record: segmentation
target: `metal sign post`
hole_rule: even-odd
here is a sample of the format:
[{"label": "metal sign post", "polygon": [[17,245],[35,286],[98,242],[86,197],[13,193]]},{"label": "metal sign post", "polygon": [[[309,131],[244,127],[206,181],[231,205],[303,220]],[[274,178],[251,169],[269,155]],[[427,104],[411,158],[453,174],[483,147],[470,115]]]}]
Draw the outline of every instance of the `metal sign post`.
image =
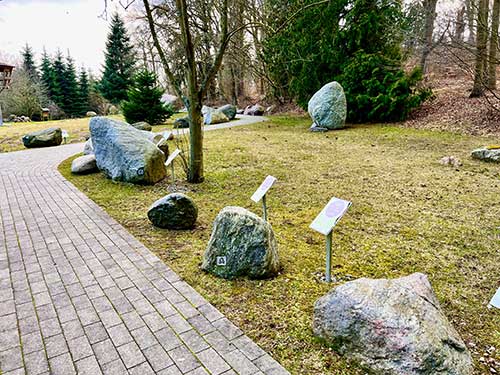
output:
[{"label": "metal sign post", "polygon": [[267,212],[266,195],[269,190],[277,180],[275,177],[268,175],[259,187],[252,196],[251,200],[257,203],[261,200],[262,200],[263,212],[263,218],[266,222],[268,217]]},{"label": "metal sign post", "polygon": [[326,266],[325,279],[330,284],[331,280],[332,240],[333,229],[351,205],[351,202],[333,197],[314,220],[311,224],[310,228],[326,236]]},{"label": "metal sign post", "polygon": [[173,162],[176,157],[181,153],[181,151],[180,149],[176,149],[168,158],[165,163],[166,168],[167,167],[169,166],[171,167],[172,183],[176,182],[175,181],[175,175],[174,164]]}]

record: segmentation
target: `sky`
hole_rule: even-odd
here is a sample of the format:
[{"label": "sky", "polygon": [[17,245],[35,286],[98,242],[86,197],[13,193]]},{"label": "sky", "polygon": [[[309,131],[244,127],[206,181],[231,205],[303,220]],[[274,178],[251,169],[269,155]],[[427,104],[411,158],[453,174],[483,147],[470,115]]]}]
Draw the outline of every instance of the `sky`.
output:
[{"label": "sky", "polygon": [[[8,62],[18,62],[21,50],[27,43],[34,49],[36,61],[40,62],[40,56],[44,48],[52,55],[59,49],[66,56],[68,49],[75,62],[76,66],[91,69],[96,75],[101,72],[104,59],[104,51],[106,39],[108,32],[108,21],[100,17],[104,9],[104,0],[0,0],[0,60]],[[121,14],[125,12],[115,1],[110,3],[108,11],[119,10]]]}]

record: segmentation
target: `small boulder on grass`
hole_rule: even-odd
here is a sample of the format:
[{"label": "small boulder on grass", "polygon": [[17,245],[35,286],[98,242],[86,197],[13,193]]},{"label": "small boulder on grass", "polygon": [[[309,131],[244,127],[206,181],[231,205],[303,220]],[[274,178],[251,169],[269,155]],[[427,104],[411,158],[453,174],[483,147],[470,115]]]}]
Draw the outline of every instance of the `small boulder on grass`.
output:
[{"label": "small boulder on grass", "polygon": [[198,214],[198,209],[194,201],[189,197],[181,193],[172,193],[154,202],[149,209],[147,214],[149,219],[153,225],[161,228],[172,229],[190,229],[194,227]]},{"label": "small boulder on grass", "polygon": [[253,279],[267,278],[276,275],[280,269],[276,241],[271,225],[250,211],[240,207],[229,206],[224,208],[216,217],[209,243],[203,257],[202,269],[222,278],[231,279],[242,276],[246,276]]},{"label": "small boulder on grass", "polygon": [[88,154],[90,155],[85,155],[77,158],[72,161],[71,170],[72,174],[88,174],[98,172],[98,170],[96,162],[96,158],[94,154]]},{"label": "small boulder on grass", "polygon": [[23,144],[27,148],[47,147],[54,146],[59,146],[62,142],[62,132],[61,128],[50,128],[30,133],[29,133],[22,137]]}]

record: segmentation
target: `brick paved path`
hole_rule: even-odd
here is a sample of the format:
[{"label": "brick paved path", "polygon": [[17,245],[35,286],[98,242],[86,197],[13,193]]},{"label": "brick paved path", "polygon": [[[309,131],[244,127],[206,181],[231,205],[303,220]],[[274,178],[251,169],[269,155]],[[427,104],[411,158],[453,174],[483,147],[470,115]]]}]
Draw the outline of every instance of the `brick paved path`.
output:
[{"label": "brick paved path", "polygon": [[2,375],[25,374],[119,374],[289,374],[280,365],[261,349],[136,239],[57,172],[59,162],[82,150],[82,144],[0,154],[0,366]]}]

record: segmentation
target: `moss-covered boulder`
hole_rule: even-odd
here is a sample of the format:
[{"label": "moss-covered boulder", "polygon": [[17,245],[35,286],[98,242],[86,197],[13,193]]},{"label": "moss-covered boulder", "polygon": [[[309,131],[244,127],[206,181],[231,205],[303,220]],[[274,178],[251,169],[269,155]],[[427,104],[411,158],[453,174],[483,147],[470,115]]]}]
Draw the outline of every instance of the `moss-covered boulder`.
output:
[{"label": "moss-covered boulder", "polygon": [[416,374],[427,375],[468,375],[472,373],[472,360],[465,344],[445,316],[425,274],[416,273],[405,277],[394,279],[374,279],[362,278],[336,287],[327,294],[316,301],[314,308],[313,330],[315,335],[342,354],[358,363],[370,373],[384,375]]},{"label": "moss-covered boulder", "polygon": [[147,215],[153,225],[161,228],[174,229],[189,229],[193,228],[198,216],[198,209],[194,201],[187,196],[181,193],[172,193],[154,202],[148,211]]},{"label": "moss-covered boulder", "polygon": [[277,248],[274,233],[270,224],[244,208],[230,206],[224,208],[218,215],[215,220],[211,237],[203,258],[202,269],[222,278],[230,279],[245,275],[250,278],[266,278],[276,275],[280,270]]},{"label": "moss-covered boulder", "polygon": [[62,130],[59,128],[49,128],[34,132],[29,133],[22,137],[23,144],[27,148],[47,147],[54,146],[59,146],[62,142]]}]

